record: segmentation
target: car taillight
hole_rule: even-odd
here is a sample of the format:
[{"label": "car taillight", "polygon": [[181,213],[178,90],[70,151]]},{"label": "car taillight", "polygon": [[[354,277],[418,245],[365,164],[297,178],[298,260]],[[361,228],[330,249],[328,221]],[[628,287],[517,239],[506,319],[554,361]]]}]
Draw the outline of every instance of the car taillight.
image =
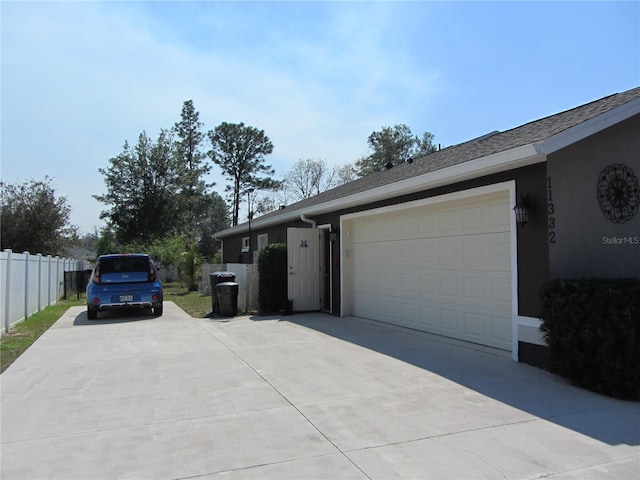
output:
[{"label": "car taillight", "polygon": [[96,297],[97,298],[93,298],[92,302],[95,304],[99,304],[100,303],[100,299]]},{"label": "car taillight", "polygon": [[149,275],[150,281],[155,281],[157,278],[157,272],[155,267],[151,262],[150,265],[150,277]]},{"label": "car taillight", "polygon": [[153,294],[152,296],[152,300],[155,301],[157,301],[159,297],[157,294]]},{"label": "car taillight", "polygon": [[[96,266],[93,272],[92,279],[94,283],[100,283],[99,274],[100,264],[99,260],[96,264]],[[95,303],[95,298],[94,301]]]}]

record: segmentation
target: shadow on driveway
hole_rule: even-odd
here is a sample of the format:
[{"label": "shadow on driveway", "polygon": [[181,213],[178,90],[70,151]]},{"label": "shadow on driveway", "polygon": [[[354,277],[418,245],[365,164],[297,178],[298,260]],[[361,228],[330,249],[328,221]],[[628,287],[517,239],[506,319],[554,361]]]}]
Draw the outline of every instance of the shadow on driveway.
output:
[{"label": "shadow on driveway", "polygon": [[141,309],[128,309],[104,311],[98,312],[98,318],[95,320],[88,320],[86,309],[76,316],[73,323],[76,326],[93,326],[109,324],[126,323],[134,322],[157,319],[153,314],[152,311],[140,308]]},{"label": "shadow on driveway", "polygon": [[429,371],[472,390],[548,421],[588,436],[610,445],[640,445],[640,403],[618,400],[594,393],[571,385],[563,379],[546,371],[524,364],[515,362],[503,352],[494,352],[472,344],[461,344],[445,338],[358,318],[343,318],[314,314],[303,314],[279,319],[312,329]]}]

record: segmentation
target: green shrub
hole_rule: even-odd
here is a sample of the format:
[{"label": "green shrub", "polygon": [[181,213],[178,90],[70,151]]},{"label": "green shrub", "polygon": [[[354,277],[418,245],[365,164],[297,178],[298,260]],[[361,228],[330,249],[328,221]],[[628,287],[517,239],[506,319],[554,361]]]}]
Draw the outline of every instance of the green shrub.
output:
[{"label": "green shrub", "polygon": [[543,309],[541,330],[550,349],[551,370],[568,379],[573,383],[600,393],[620,398],[640,400],[640,280],[632,279],[610,280],[593,279],[589,280],[557,280],[547,283],[541,291]]},{"label": "green shrub", "polygon": [[276,312],[286,307],[288,294],[287,287],[287,253],[286,244],[269,244],[261,250],[258,264],[259,272],[259,307],[261,313],[269,313]]},{"label": "green shrub", "polygon": [[182,280],[187,284],[189,291],[197,291],[198,287],[197,282],[198,278],[197,277],[202,265],[202,259],[197,252],[197,243],[191,243],[186,246],[186,251],[182,253],[181,263],[179,264],[178,269],[181,275]]}]

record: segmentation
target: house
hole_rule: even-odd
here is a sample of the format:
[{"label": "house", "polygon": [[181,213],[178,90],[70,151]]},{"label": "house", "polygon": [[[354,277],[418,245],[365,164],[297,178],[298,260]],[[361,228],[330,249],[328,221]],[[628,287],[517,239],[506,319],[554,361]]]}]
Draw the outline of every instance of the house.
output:
[{"label": "house", "polygon": [[93,249],[78,245],[66,247],[64,253],[66,257],[71,258],[90,261],[94,261],[98,258],[97,252]]},{"label": "house", "polygon": [[[358,316],[511,352],[513,360],[542,365],[548,352],[539,333],[541,304],[537,293],[549,279],[585,277],[640,277],[640,196],[638,186],[640,171],[640,86],[503,132],[496,132],[381,171],[325,192],[216,234],[223,243],[223,261],[248,263],[266,243],[288,243],[289,295],[294,311],[321,310],[337,316]],[[516,219],[516,213],[529,216]]]}]

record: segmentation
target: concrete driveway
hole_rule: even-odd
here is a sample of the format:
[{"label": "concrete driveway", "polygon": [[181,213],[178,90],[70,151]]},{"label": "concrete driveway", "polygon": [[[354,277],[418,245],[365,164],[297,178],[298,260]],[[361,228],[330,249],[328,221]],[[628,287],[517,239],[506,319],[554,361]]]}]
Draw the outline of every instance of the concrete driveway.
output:
[{"label": "concrete driveway", "polygon": [[362,320],[309,314],[286,317],[238,317],[230,320],[194,319],[167,301],[163,318],[114,314],[89,323],[83,308],[73,307],[1,376],[1,479],[216,479],[220,478],[331,479],[449,478],[454,479],[528,479],[547,477],[562,479],[640,478],[640,404],[606,398],[569,385],[545,371],[514,362],[504,355]]}]

